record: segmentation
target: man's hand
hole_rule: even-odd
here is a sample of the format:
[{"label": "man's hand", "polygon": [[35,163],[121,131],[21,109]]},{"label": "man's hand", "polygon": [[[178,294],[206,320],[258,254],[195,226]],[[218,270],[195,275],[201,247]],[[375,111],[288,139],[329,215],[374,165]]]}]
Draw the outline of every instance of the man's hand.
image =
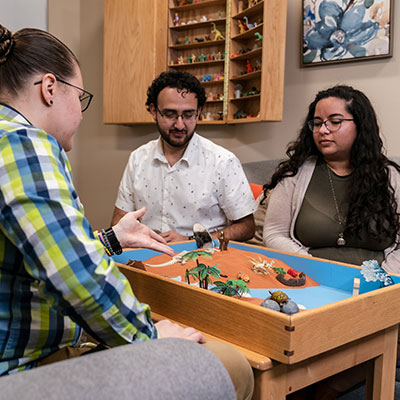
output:
[{"label": "man's hand", "polygon": [[156,327],[160,334],[161,338],[173,337],[177,338],[181,338],[193,341],[200,343],[204,343],[208,340],[198,331],[193,328],[189,327],[188,328],[184,328],[179,325],[168,320],[161,320],[155,324]]},{"label": "man's hand", "polygon": [[171,256],[175,255],[173,249],[166,245],[166,241],[161,236],[157,234],[145,225],[139,222],[138,219],[142,217],[145,213],[145,208],[144,207],[136,211],[130,212],[123,216],[113,228],[115,234],[120,243],[122,248],[131,248],[142,247],[151,249],[165,253]]},{"label": "man's hand", "polygon": [[188,237],[186,236],[181,235],[174,231],[169,231],[161,233],[160,232],[160,236],[165,239],[167,243],[172,242],[183,241],[188,240]]}]

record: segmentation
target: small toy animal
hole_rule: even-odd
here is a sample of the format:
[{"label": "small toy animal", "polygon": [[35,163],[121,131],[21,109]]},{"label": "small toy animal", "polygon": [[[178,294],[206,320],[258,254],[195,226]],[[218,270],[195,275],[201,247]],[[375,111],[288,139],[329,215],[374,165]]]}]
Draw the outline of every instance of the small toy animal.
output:
[{"label": "small toy animal", "polygon": [[242,280],[247,283],[250,281],[250,277],[246,274],[242,272],[239,272],[237,275],[237,279]]},{"label": "small toy animal", "polygon": [[281,306],[282,304],[287,302],[287,301],[291,299],[282,291],[277,291],[273,292],[269,291],[271,295],[270,299],[275,301]]},{"label": "small toy animal", "polygon": [[214,40],[225,40],[225,38],[220,30],[216,28],[216,24],[214,23],[212,23],[213,29],[212,27],[211,34],[214,34]]}]

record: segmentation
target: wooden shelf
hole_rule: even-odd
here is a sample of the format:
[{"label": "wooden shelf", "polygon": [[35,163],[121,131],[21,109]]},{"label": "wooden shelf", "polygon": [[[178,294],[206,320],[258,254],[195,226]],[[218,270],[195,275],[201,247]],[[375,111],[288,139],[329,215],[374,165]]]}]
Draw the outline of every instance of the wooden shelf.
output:
[{"label": "wooden shelf", "polygon": [[[168,69],[188,71],[201,80],[206,74],[215,77],[222,74],[224,80],[201,82],[206,92],[206,96],[212,98],[210,92],[223,96],[223,100],[213,100],[205,102],[205,118],[212,116],[216,120],[200,120],[199,124],[234,124],[267,121],[278,121],[282,119],[283,105],[287,10],[287,0],[260,0],[255,5],[239,11],[240,0],[202,0],[198,3],[179,5],[178,0],[167,0],[167,4],[159,0],[149,0],[142,2],[127,0],[104,0],[104,89],[103,98],[105,123],[128,124],[155,123],[143,105],[146,101],[147,88],[158,74]],[[194,38],[216,38],[211,32],[213,22],[225,38],[221,40],[207,40],[198,43]],[[243,93],[251,91],[254,86],[260,94],[235,98],[235,87],[239,82]],[[240,35],[238,24],[246,16],[250,24],[259,24]],[[193,55],[196,59],[203,54],[210,58],[210,54],[222,59],[189,63]],[[258,116],[257,118],[233,118],[239,111]],[[251,73],[245,73],[247,59],[250,65],[260,69]],[[186,22],[194,20],[198,22],[179,26],[182,21]],[[264,40],[256,40],[255,33],[259,33]],[[222,112],[224,120],[217,119]],[[186,62],[175,64],[178,59]],[[204,16],[207,21],[199,21]],[[178,25],[173,25],[176,18]]]},{"label": "wooden shelf", "polygon": [[203,8],[207,8],[213,6],[224,5],[226,4],[226,0],[211,0],[207,1],[203,1],[199,3],[188,4],[180,6],[174,6],[170,7],[171,12],[172,11],[186,11],[197,10]]},{"label": "wooden shelf", "polygon": [[254,36],[254,32],[255,34],[257,32],[262,34],[263,27],[263,23],[261,23],[255,27],[248,30],[243,33],[236,35],[231,38],[233,40],[242,40],[247,39]]},{"label": "wooden shelf", "polygon": [[261,77],[261,71],[256,71],[254,72],[241,75],[234,76],[230,78],[230,81],[234,82],[248,80]]},{"label": "wooden shelf", "polygon": [[214,81],[213,80],[209,81],[204,81],[206,82],[201,81],[201,79],[198,80],[200,80],[202,85],[206,87],[209,86],[213,86],[221,84],[224,84],[224,80],[220,80]]},{"label": "wooden shelf", "polygon": [[238,98],[232,98],[229,100],[234,102],[239,101],[248,100],[256,98],[260,98],[260,94],[255,94],[257,95],[243,96],[242,96]]},{"label": "wooden shelf", "polygon": [[236,14],[233,17],[232,15],[232,19],[241,19],[245,16],[249,17],[255,15],[261,14],[263,9],[264,3],[264,2],[265,1],[261,0],[255,6],[247,8],[241,12]]},{"label": "wooden shelf", "polygon": [[259,47],[259,48],[252,50],[234,57],[233,58],[231,54],[230,60],[233,61],[241,61],[249,59],[255,58],[262,55],[262,47]]},{"label": "wooden shelf", "polygon": [[212,65],[224,64],[224,60],[215,60],[211,61],[208,61],[191,63],[175,64],[170,64],[169,67],[174,68],[191,68],[200,67],[198,66],[204,67]]},{"label": "wooden shelf", "polygon": [[226,19],[224,18],[220,18],[222,19],[216,19],[208,20],[203,22],[191,23],[193,24],[177,25],[171,26],[169,29],[173,31],[182,31],[205,27],[209,26],[213,23],[217,24],[218,23],[226,23]]},{"label": "wooden shelf", "polygon": [[225,45],[225,40],[218,40],[216,41],[206,41],[202,42],[185,44],[179,45],[171,45],[170,44],[169,49],[178,50],[183,50],[201,48],[208,47],[212,46]]}]

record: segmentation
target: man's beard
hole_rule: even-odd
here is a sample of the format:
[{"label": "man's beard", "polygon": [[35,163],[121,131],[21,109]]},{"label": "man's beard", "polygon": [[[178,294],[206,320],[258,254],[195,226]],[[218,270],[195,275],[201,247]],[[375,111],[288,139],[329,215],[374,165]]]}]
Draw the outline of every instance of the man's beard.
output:
[{"label": "man's beard", "polygon": [[[167,131],[161,129],[161,128],[158,123],[156,121],[157,127],[162,138],[169,146],[176,148],[181,148],[187,146],[187,145],[193,136],[197,126],[197,123],[193,129],[193,130],[189,131],[186,129],[180,130],[173,128]],[[176,139],[172,136],[174,132],[179,132],[185,135],[183,140],[177,139]]]}]

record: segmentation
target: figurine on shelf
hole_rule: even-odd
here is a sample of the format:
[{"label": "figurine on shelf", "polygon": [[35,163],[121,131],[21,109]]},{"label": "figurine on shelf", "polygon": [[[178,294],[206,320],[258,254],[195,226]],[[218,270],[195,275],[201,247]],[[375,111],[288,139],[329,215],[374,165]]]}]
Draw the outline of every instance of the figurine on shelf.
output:
[{"label": "figurine on shelf", "polygon": [[239,29],[239,34],[245,33],[247,29],[246,30],[246,26],[243,24],[242,20],[239,19],[237,22]]},{"label": "figurine on shelf", "polygon": [[235,89],[234,94],[235,92],[235,98],[240,98],[242,95],[243,86],[240,84],[236,84],[234,88]]},{"label": "figurine on shelf", "polygon": [[261,60],[257,59],[256,58],[255,63],[253,69],[253,71],[256,71],[261,70]]},{"label": "figurine on shelf", "polygon": [[175,13],[174,20],[174,24],[176,27],[179,23],[179,14],[177,13]]},{"label": "figurine on shelf", "polygon": [[206,41],[205,40],[205,39],[200,37],[196,37],[193,39],[199,43]]},{"label": "figurine on shelf", "polygon": [[190,44],[189,37],[187,36],[185,36],[185,44]]},{"label": "figurine on shelf", "polygon": [[214,79],[214,81],[224,80],[224,76],[223,73],[219,73],[219,75],[218,73]]},{"label": "figurine on shelf", "polygon": [[209,92],[207,95],[207,99],[208,101],[212,101],[214,100],[214,96],[213,92]]},{"label": "figurine on shelf", "polygon": [[248,18],[249,17],[245,16],[242,18],[245,20],[245,24],[247,27],[247,29],[251,29],[257,26],[255,25],[257,24],[252,24],[248,22]]},{"label": "figurine on shelf", "polygon": [[218,120],[223,120],[223,113],[224,112],[220,111],[218,113]]},{"label": "figurine on shelf", "polygon": [[207,55],[207,61],[212,61],[212,56],[209,52]]},{"label": "figurine on shelf", "polygon": [[189,55],[188,58],[188,62],[189,64],[192,63],[193,59],[192,56]]},{"label": "figurine on shelf", "polygon": [[252,68],[249,60],[246,60],[246,67],[247,73],[251,73],[253,72],[253,68]]},{"label": "figurine on shelf", "polygon": [[195,63],[196,62],[196,58],[197,58],[195,54],[194,53],[191,55],[192,59],[192,63]]},{"label": "figurine on shelf", "polygon": [[206,57],[205,54],[202,53],[202,54],[198,56],[198,60],[199,62],[203,62],[206,61]]},{"label": "figurine on shelf", "polygon": [[214,41],[219,40],[225,40],[225,38],[220,30],[217,28],[215,23],[212,23],[212,27],[211,34],[215,35],[214,36]]},{"label": "figurine on shelf", "polygon": [[222,15],[221,11],[218,11],[218,19],[222,19]]},{"label": "figurine on shelf", "polygon": [[220,51],[218,51],[216,55],[216,59],[215,57],[216,60],[221,60],[222,59],[222,55]]},{"label": "figurine on shelf", "polygon": [[200,18],[200,22],[206,22],[207,21],[207,17],[204,15]]},{"label": "figurine on shelf", "polygon": [[184,61],[183,56],[179,56],[177,59],[177,64],[184,64]]},{"label": "figurine on shelf", "polygon": [[263,37],[262,36],[259,32],[255,32],[254,34],[256,38],[255,41],[256,42],[262,41]]}]

